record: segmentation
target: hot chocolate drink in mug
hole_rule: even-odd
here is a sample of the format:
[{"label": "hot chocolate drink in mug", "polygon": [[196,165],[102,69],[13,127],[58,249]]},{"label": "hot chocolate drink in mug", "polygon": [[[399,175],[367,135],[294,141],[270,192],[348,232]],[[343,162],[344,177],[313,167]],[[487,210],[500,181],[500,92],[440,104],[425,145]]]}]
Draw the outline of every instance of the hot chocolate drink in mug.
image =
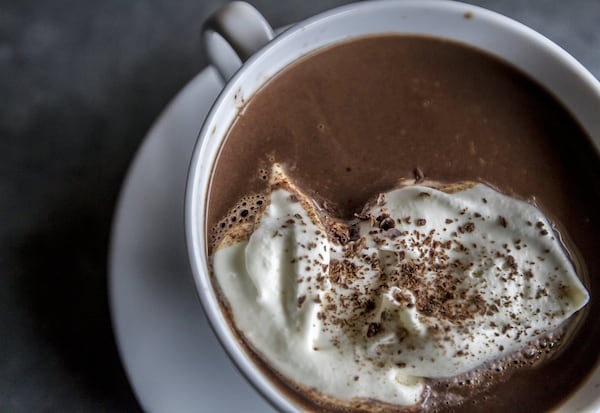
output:
[{"label": "hot chocolate drink in mug", "polygon": [[[490,12],[457,2],[381,2],[352,5],[320,15],[286,31],[247,61],[231,80],[205,123],[191,168],[187,218],[192,261],[205,308],[224,345],[245,374],[281,409],[360,411],[547,410],[561,405],[593,407],[597,401],[586,394],[597,360],[598,330],[593,310],[600,261],[595,253],[600,228],[594,214],[599,198],[597,142],[600,126],[592,108],[600,108],[599,83],[562,50],[523,26]],[[253,10],[236,3],[214,18],[206,33],[220,32],[240,54],[255,44],[230,29],[237,19],[249,19],[256,41],[269,33]],[[222,74],[229,76],[227,64],[220,63]]]}]

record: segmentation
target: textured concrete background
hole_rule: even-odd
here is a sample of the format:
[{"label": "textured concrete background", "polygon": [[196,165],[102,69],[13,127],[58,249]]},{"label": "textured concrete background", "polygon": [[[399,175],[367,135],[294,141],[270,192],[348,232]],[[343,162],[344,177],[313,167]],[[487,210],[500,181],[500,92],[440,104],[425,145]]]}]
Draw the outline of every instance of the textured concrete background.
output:
[{"label": "textured concrete background", "polygon": [[[0,0],[0,412],[79,412],[83,411],[128,412],[140,410],[119,362],[110,325],[106,281],[106,264],[110,225],[120,185],[133,154],[156,116],[184,84],[207,65],[198,36],[202,20],[225,0],[109,0],[103,1],[73,0]],[[472,3],[498,11],[533,27],[566,49],[600,78],[600,1],[594,0],[529,0],[477,0]],[[348,1],[256,0],[252,2],[276,28]]]}]

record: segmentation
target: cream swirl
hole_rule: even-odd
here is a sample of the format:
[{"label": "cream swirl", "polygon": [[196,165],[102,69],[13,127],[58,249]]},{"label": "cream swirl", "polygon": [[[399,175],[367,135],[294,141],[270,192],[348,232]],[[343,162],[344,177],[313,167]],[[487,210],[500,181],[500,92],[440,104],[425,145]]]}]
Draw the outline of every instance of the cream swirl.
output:
[{"label": "cream swirl", "polygon": [[248,237],[233,235],[226,237],[213,256],[214,273],[232,311],[234,325],[271,366],[294,382],[340,400],[371,399],[398,405],[413,405],[422,398],[424,377],[451,377],[471,370],[486,362],[518,350],[533,340],[557,328],[588,302],[588,294],[550,223],[535,206],[502,194],[483,184],[469,184],[449,192],[415,184],[382,194],[351,223],[341,222],[321,211],[275,166],[268,205],[252,228],[245,228]]}]

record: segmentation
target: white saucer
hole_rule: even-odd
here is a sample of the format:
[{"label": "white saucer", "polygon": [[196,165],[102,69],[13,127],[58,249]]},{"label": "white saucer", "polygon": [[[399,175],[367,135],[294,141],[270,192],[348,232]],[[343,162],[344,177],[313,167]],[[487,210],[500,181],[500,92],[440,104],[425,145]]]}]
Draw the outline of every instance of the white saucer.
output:
[{"label": "white saucer", "polygon": [[174,99],[160,116],[146,137],[130,168],[121,193],[113,225],[109,261],[109,293],[113,324],[120,354],[130,381],[143,409],[150,412],[268,412],[273,410],[239,373],[221,347],[208,324],[197,296],[186,252],[184,237],[184,191],[188,166],[195,141],[206,114],[223,85],[215,70],[209,67],[195,77]]}]

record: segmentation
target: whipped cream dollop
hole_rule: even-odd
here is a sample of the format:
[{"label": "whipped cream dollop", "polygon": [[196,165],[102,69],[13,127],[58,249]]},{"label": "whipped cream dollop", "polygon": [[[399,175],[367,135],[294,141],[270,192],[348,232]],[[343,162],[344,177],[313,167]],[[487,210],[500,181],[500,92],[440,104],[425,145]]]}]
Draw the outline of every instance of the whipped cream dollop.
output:
[{"label": "whipped cream dollop", "polygon": [[213,256],[213,272],[228,303],[236,328],[269,365],[296,384],[339,400],[373,399],[397,405],[414,405],[424,398],[424,378],[453,377],[525,347],[530,342],[554,330],[588,302],[588,294],[550,223],[535,206],[502,194],[483,184],[467,184],[442,190],[420,185],[406,186],[380,195],[351,222],[340,222],[317,208],[276,165],[272,176],[270,196],[264,210],[255,223],[239,225],[225,235]]}]

